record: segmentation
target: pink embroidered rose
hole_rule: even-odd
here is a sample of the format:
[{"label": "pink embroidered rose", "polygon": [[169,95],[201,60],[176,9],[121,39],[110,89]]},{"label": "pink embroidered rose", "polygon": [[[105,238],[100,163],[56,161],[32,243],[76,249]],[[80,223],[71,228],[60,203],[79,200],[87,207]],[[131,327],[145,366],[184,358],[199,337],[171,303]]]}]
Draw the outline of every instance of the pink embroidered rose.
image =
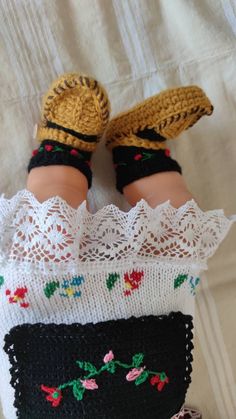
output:
[{"label": "pink embroidered rose", "polygon": [[93,390],[98,388],[98,386],[95,379],[88,379],[86,380],[80,380],[84,388],[86,388],[88,390]]},{"label": "pink embroidered rose", "polygon": [[107,363],[114,359],[114,355],[111,349],[105,356],[103,360],[105,364],[106,363]]},{"label": "pink embroidered rose", "polygon": [[128,381],[133,381],[141,375],[144,369],[145,368],[138,368],[140,369],[134,368],[126,375],[127,382]]}]

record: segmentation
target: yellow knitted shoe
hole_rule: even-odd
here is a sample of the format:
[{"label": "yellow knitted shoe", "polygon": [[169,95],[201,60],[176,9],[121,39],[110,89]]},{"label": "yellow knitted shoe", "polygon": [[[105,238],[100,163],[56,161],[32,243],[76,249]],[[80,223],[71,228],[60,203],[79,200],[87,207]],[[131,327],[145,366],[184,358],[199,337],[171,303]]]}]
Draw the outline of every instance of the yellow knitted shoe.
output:
[{"label": "yellow knitted shoe", "polygon": [[210,101],[201,88],[197,86],[189,86],[165,90],[157,95],[151,97],[125,112],[121,113],[110,121],[106,134],[106,147],[111,150],[115,147],[120,146],[133,146],[156,150],[161,149],[165,149],[165,139],[174,139],[183,131],[194,125],[203,115],[211,115],[213,111],[213,107]]},{"label": "yellow knitted shoe", "polygon": [[69,73],[63,75],[54,81],[43,99],[42,120],[38,127],[36,137],[41,142],[46,139],[56,141],[75,148],[89,152],[93,152],[108,123],[110,110],[110,104],[105,90],[97,81],[92,78],[74,73]]}]

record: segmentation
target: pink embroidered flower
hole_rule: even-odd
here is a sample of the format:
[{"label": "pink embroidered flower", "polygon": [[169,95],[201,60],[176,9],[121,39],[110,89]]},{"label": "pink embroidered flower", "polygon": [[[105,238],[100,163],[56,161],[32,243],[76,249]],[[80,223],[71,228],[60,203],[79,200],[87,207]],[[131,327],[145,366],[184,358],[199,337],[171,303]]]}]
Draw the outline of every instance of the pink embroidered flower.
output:
[{"label": "pink embroidered flower", "polygon": [[88,379],[86,380],[80,380],[84,388],[86,388],[88,390],[93,390],[98,388],[98,386],[95,379]]},{"label": "pink embroidered flower", "polygon": [[49,152],[52,151],[53,147],[52,145],[45,145],[45,150]]},{"label": "pink embroidered flower", "polygon": [[138,161],[138,160],[142,159],[143,155],[142,157],[142,154],[137,154],[134,156],[134,160]]},{"label": "pink embroidered flower", "polygon": [[105,356],[103,360],[105,364],[106,363],[107,363],[114,359],[114,355],[111,349]]},{"label": "pink embroidered flower", "polygon": [[41,390],[49,394],[46,396],[46,400],[47,400],[51,402],[53,407],[57,407],[60,403],[62,399],[62,395],[61,390],[60,390],[57,388],[50,388],[43,385],[41,385]]},{"label": "pink embroidered flower", "polygon": [[170,155],[170,151],[167,147],[165,150],[165,154],[168,158]]},{"label": "pink embroidered flower", "polygon": [[71,155],[78,156],[79,153],[78,152],[76,149],[72,149],[70,152]]},{"label": "pink embroidered flower", "polygon": [[138,368],[140,369],[134,368],[126,375],[127,382],[128,381],[133,381],[140,376],[144,369],[145,368]]}]

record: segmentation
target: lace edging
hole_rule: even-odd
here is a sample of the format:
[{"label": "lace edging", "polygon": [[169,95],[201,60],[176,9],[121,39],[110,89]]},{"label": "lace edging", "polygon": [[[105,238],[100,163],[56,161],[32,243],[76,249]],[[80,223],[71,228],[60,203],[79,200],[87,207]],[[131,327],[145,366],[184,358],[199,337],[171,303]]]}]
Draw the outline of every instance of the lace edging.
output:
[{"label": "lace edging", "polygon": [[173,207],[169,200],[153,208],[143,199],[127,212],[122,211],[114,204],[107,205],[92,214],[86,207],[86,200],[76,209],[72,208],[61,198],[57,196],[40,203],[32,193],[25,189],[18,192],[12,199],[7,199],[2,195],[0,199],[0,259],[10,262],[25,263],[33,263],[39,265],[51,265],[59,262],[65,266],[76,263],[85,264],[117,262],[136,259],[146,261],[166,260],[191,263],[205,262],[208,258],[212,256],[236,219],[236,216],[226,217],[222,209],[202,211],[193,198],[178,208]]}]

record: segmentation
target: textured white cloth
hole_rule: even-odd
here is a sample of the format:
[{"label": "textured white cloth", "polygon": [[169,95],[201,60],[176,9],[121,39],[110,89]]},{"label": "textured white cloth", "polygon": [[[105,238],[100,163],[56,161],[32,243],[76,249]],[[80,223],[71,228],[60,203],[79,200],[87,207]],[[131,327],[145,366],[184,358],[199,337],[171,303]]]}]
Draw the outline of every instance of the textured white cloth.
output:
[{"label": "textured white cloth", "polygon": [[[114,205],[108,205],[93,214],[86,209],[86,200],[76,209],[71,208],[65,201],[58,197],[52,198],[41,204],[36,199],[33,194],[26,190],[21,190],[11,199],[0,198],[0,255],[1,265],[0,312],[1,320],[0,339],[2,348],[5,334],[14,326],[25,323],[70,323],[78,322],[83,324],[152,314],[157,315],[178,311],[194,316],[194,303],[195,289],[199,281],[199,274],[207,268],[207,261],[214,253],[226,235],[234,221],[224,215],[223,210],[202,211],[193,199],[176,210],[168,201],[153,209],[142,199],[130,211],[124,212]],[[7,419],[16,418],[13,403],[14,394],[9,385],[9,363],[6,355],[1,351],[1,362],[0,393],[5,395],[2,400],[3,409]]]}]

